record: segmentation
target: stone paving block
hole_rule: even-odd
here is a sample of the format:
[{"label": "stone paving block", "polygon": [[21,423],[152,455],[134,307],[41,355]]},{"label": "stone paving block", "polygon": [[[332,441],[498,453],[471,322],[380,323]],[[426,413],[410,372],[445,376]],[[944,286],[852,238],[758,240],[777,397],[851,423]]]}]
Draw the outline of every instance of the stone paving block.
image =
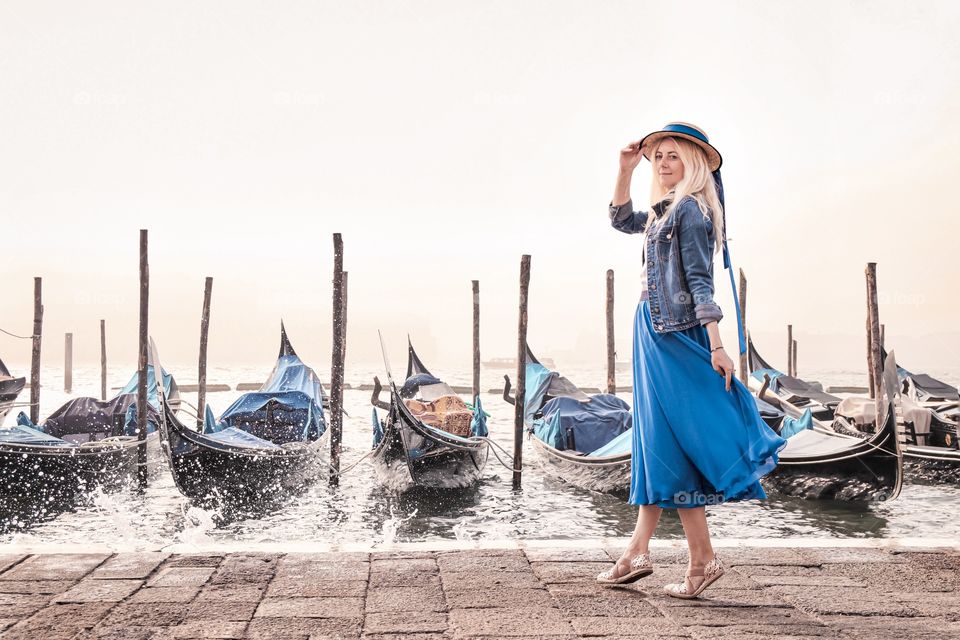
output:
[{"label": "stone paving block", "polygon": [[947,569],[937,569],[928,567],[908,566],[901,564],[861,563],[846,563],[844,564],[828,564],[823,566],[822,575],[843,576],[868,584],[871,588],[881,591],[945,591],[960,590],[960,572]]},{"label": "stone paving block", "polygon": [[0,580],[24,581],[29,580],[78,580],[94,570],[99,565],[105,561],[109,556],[104,554],[50,554],[46,555],[33,555],[0,575]]},{"label": "stone paving block", "polygon": [[[362,639],[365,640],[446,640],[447,636],[442,633],[419,633],[407,634],[363,634]],[[328,638],[321,639],[317,636],[311,636],[309,640],[328,640]],[[331,637],[329,640],[333,640]]]},{"label": "stone paving block", "polygon": [[15,594],[0,594],[0,613],[3,617],[24,618],[32,615],[50,603],[50,597],[43,595]]},{"label": "stone paving block", "polygon": [[82,604],[56,604],[45,607],[30,617],[19,622],[4,633],[3,640],[70,640],[81,631],[91,628],[105,616],[114,603],[86,603]]},{"label": "stone paving block", "polygon": [[202,638],[233,639],[243,639],[246,626],[246,622],[235,622],[215,620],[188,620],[170,629],[166,637],[173,638],[187,638],[198,639]]},{"label": "stone paving block", "polygon": [[949,551],[919,552],[901,552],[897,554],[907,559],[911,565],[933,569],[937,569],[948,570],[960,573],[960,552],[954,550]]},{"label": "stone paving block", "polygon": [[448,626],[446,613],[440,613],[424,611],[408,612],[374,613],[369,613],[365,616],[363,630],[365,634],[404,634],[434,632],[445,632]]},{"label": "stone paving block", "polygon": [[370,574],[386,573],[393,574],[404,574],[415,575],[434,574],[438,572],[438,563],[446,559],[442,557],[438,559],[375,559],[370,562]]},{"label": "stone paving block", "polygon": [[608,636],[619,638],[626,635],[638,635],[645,638],[654,637],[668,638],[685,637],[690,637],[683,628],[661,616],[629,617],[624,618],[606,617],[576,617],[571,620],[571,626],[582,636],[593,637],[597,636],[601,637]]},{"label": "stone paving block", "polygon": [[72,588],[56,597],[54,601],[60,603],[67,603],[74,602],[78,603],[91,602],[118,602],[125,599],[139,589],[143,585],[143,580],[123,580],[119,579],[103,580],[89,578],[81,581]]},{"label": "stone paving block", "polygon": [[793,604],[798,610],[819,614],[846,614],[851,615],[913,617],[919,615],[918,611],[909,605],[892,601],[881,594],[862,589],[860,597],[851,597],[848,591],[844,588],[823,587],[815,589],[803,587],[786,587],[776,586],[769,589],[779,594],[782,599]]},{"label": "stone paving block", "polygon": [[[543,584],[531,573],[509,572],[467,572],[463,573],[440,573],[440,579],[443,584],[444,591],[459,591],[508,587],[519,588],[542,588]],[[382,586],[382,583],[376,583],[372,577],[370,587]]]},{"label": "stone paving block", "polygon": [[210,581],[219,584],[235,582],[261,582],[273,576],[276,570],[278,559],[277,554],[231,554],[223,559],[218,566],[216,571]]},{"label": "stone paving block", "polygon": [[445,612],[447,608],[443,593],[439,587],[392,587],[369,590],[366,595],[365,609],[366,613],[423,611],[434,612]]},{"label": "stone paving block", "polygon": [[449,628],[455,638],[487,635],[497,637],[513,637],[531,635],[553,636],[560,635],[574,635],[574,629],[557,608],[535,607],[524,608],[452,609],[449,613]]},{"label": "stone paving block", "polygon": [[95,570],[89,577],[97,579],[145,579],[169,557],[169,553],[159,552],[140,552],[136,553],[122,553],[113,556]]},{"label": "stone paving block", "polygon": [[[441,579],[439,573],[424,574],[410,573],[402,573],[378,572],[369,575],[369,584],[371,588],[390,587],[390,586],[399,587],[431,586],[440,585]],[[449,575],[467,575],[465,574],[443,574],[444,576]]]},{"label": "stone paving block", "polygon": [[[438,558],[436,562],[441,571],[449,572],[482,571],[528,572],[532,569],[526,557],[513,555],[477,557],[450,555],[445,555]],[[375,562],[373,567],[378,567]]]},{"label": "stone paving block", "polygon": [[273,579],[266,591],[266,596],[271,598],[280,597],[360,597],[364,596],[367,590],[367,581],[338,581],[332,580],[308,581],[285,577]]},{"label": "stone paving block", "polygon": [[195,601],[188,605],[187,618],[194,619],[231,621],[249,621],[253,617],[259,603],[253,602]]},{"label": "stone paving block", "polygon": [[920,615],[932,617],[937,616],[952,622],[960,622],[960,594],[953,592],[938,592],[934,593],[922,592],[897,592],[889,595],[894,601],[908,606],[918,611]]},{"label": "stone paving block", "polygon": [[167,627],[179,624],[186,618],[187,606],[182,603],[163,603],[135,604],[121,603],[110,610],[102,622],[103,627],[136,627],[140,626],[155,627]]},{"label": "stone paving block", "polygon": [[753,577],[753,580],[762,586],[789,585],[796,586],[861,588],[867,586],[862,582],[843,576],[819,575],[821,576],[783,576],[766,575]]},{"label": "stone paving block", "polygon": [[279,567],[287,564],[298,565],[303,563],[326,562],[369,562],[372,554],[364,552],[296,552],[283,555],[279,560]]},{"label": "stone paving block", "polygon": [[224,556],[220,554],[200,554],[178,554],[172,557],[167,561],[166,566],[173,567],[217,567],[221,562]]},{"label": "stone paving block", "polygon": [[324,618],[355,618],[363,615],[364,602],[362,598],[267,598],[262,601],[256,610],[255,617]]},{"label": "stone paving block", "polygon": [[758,624],[783,626],[792,625],[816,625],[817,621],[814,617],[792,608],[779,608],[775,609],[736,607],[664,607],[662,610],[669,619],[682,626],[723,626],[737,624]]},{"label": "stone paving block", "polygon": [[27,555],[19,554],[0,554],[0,573],[2,573],[11,567],[25,559]]},{"label": "stone paving block", "polygon": [[505,586],[483,589],[461,590],[448,590],[444,592],[449,609],[490,608],[509,607],[514,604],[526,606],[549,608],[554,606],[554,601],[549,592],[541,588],[517,588]]},{"label": "stone paving block", "polygon": [[247,626],[246,637],[252,639],[276,640],[294,638],[305,640],[310,637],[339,636],[346,638],[355,638],[359,636],[363,618],[305,618],[275,617],[255,618]]},{"label": "stone paving block", "polygon": [[516,549],[481,548],[477,549],[447,550],[435,552],[438,559],[442,556],[447,555],[457,555],[465,557],[479,557],[502,556],[514,555],[519,557],[524,555],[522,550]]},{"label": "stone paving block", "polygon": [[387,552],[375,552],[369,556],[369,560],[388,559],[436,559],[438,552],[434,551],[391,551]]},{"label": "stone paving block", "polygon": [[911,618],[880,616],[838,615],[827,614],[818,617],[829,627],[840,631],[845,638],[859,638],[875,640],[944,640],[948,638],[960,638],[960,623],[934,618],[921,617]]},{"label": "stone paving block", "polygon": [[[897,554],[885,549],[861,548],[804,548],[795,551],[811,566],[840,563],[864,563],[905,564],[909,563],[909,559],[902,554]],[[764,562],[763,564],[776,564]]]},{"label": "stone paving block", "polygon": [[206,584],[195,599],[199,602],[260,602],[267,590],[266,584],[248,583],[238,584]]},{"label": "stone paving block", "polygon": [[370,563],[352,561],[348,562],[316,562],[297,564],[283,564],[277,567],[276,578],[292,578],[304,581],[329,580],[346,581],[367,580],[370,572]]},{"label": "stone paving block", "polygon": [[566,549],[535,548],[525,548],[523,552],[529,562],[608,562],[612,559],[604,548]]},{"label": "stone paving block", "polygon": [[74,636],[73,640],[162,640],[169,637],[168,633],[169,629],[165,627],[151,627],[99,626],[92,629],[85,630]]},{"label": "stone paving block", "polygon": [[775,593],[769,593],[765,590],[749,589],[728,589],[712,586],[703,593],[700,598],[690,600],[673,598],[662,595],[657,591],[656,602],[658,607],[701,606],[706,607],[793,607],[791,603],[785,601]]},{"label": "stone paving block", "polygon": [[780,547],[736,547],[716,549],[716,553],[728,567],[735,567],[755,565],[778,566],[812,566],[819,563],[803,556],[795,549]]},{"label": "stone paving block", "polygon": [[842,634],[839,630],[827,626],[817,625],[794,625],[786,626],[755,624],[751,625],[735,624],[724,626],[689,626],[684,629],[697,640],[825,640],[833,638],[850,637]]},{"label": "stone paving block", "polygon": [[35,581],[0,581],[0,593],[17,593],[38,595],[49,594],[56,594],[61,593],[73,586],[76,582],[72,580],[37,580]]},{"label": "stone paving block", "polygon": [[129,602],[136,603],[169,602],[189,602],[193,600],[200,591],[200,587],[194,586],[186,587],[143,587],[130,598]]},{"label": "stone paving block", "polygon": [[610,567],[610,563],[580,562],[540,562],[531,564],[533,572],[542,583],[556,583],[589,581],[595,581],[597,575]]},{"label": "stone paving block", "polygon": [[148,581],[147,585],[152,587],[202,586],[207,582],[216,569],[213,567],[164,567],[152,578]]},{"label": "stone paving block", "polygon": [[789,565],[740,565],[735,569],[741,574],[755,579],[757,576],[816,576],[827,575],[821,566]]}]

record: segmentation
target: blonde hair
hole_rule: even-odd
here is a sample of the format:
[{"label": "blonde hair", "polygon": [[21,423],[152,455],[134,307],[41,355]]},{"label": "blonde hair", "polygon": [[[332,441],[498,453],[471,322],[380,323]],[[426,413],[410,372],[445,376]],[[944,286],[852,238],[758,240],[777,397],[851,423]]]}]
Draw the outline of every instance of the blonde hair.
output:
[{"label": "blonde hair", "polygon": [[723,211],[715,182],[708,166],[706,155],[698,145],[678,137],[665,137],[659,141],[649,154],[650,161],[655,165],[656,152],[665,141],[670,140],[676,144],[678,156],[684,168],[684,178],[669,192],[665,192],[654,169],[651,191],[651,206],[668,197],[669,206],[662,216],[653,219],[648,226],[648,232],[669,216],[683,199],[689,196],[696,202],[702,214],[712,222],[715,234],[715,253],[721,249],[723,240]]}]

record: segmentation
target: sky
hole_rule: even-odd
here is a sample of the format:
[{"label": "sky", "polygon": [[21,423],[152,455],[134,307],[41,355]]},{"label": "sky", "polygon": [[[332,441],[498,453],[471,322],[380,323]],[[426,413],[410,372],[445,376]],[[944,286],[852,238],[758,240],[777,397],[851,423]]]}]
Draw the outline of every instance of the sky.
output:
[{"label": "sky", "polygon": [[[333,232],[342,233],[349,276],[348,363],[379,360],[379,329],[399,362],[408,332],[426,361],[470,367],[473,278],[481,282],[481,352],[485,359],[515,354],[520,256],[532,255],[528,330],[534,351],[563,363],[605,362],[605,272],[615,270],[617,358],[629,359],[643,239],[612,230],[607,215],[620,147],[676,119],[698,124],[723,155],[731,257],[748,279],[747,324],[763,353],[779,367],[789,322],[798,341],[798,367],[865,369],[865,265],[876,261],[881,321],[902,365],[923,371],[960,366],[958,180],[960,143],[960,5],[954,2],[345,2],[231,2],[5,2],[0,5],[0,206],[3,239],[0,328],[22,336],[31,333],[34,277],[43,277],[45,365],[63,362],[63,333],[73,332],[76,362],[99,360],[99,319],[106,319],[110,362],[134,363],[137,346],[139,229],[149,229],[150,330],[167,362],[196,363],[204,277],[214,277],[209,356],[211,364],[273,362],[281,317],[302,356],[324,372],[330,365]],[[718,254],[715,264],[716,298],[726,316],[719,325],[726,345],[737,345],[731,287]],[[9,363],[29,363],[29,343],[0,333],[0,356]],[[639,208],[649,203],[650,165],[640,164],[632,191]]]}]

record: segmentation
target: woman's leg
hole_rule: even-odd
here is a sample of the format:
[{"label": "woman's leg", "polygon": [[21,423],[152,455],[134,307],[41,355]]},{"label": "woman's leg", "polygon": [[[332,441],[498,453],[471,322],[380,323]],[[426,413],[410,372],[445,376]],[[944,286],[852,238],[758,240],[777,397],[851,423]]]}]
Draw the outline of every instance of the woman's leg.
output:
[{"label": "woman's leg", "polygon": [[620,576],[630,573],[630,561],[639,554],[649,553],[649,542],[658,524],[663,509],[655,505],[640,505],[635,529],[625,551],[617,561],[617,565],[615,569],[615,576]]},{"label": "woman's leg", "polygon": [[[683,528],[688,542],[689,558],[688,569],[702,570],[714,556],[704,507],[678,509]],[[702,576],[686,577],[688,589],[693,586],[694,590],[704,580]]]}]

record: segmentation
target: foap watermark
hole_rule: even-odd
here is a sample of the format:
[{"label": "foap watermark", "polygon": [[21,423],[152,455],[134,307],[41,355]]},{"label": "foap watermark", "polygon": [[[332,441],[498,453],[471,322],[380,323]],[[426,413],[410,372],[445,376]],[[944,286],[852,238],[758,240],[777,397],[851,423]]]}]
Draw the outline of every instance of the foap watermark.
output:
[{"label": "foap watermark", "polygon": [[878,304],[883,305],[894,305],[917,306],[925,304],[926,300],[926,296],[921,293],[882,292],[878,291],[877,296]]},{"label": "foap watermark", "polygon": [[690,492],[686,491],[674,493],[673,498],[674,503],[681,507],[691,507],[712,506],[722,504],[725,497],[721,494],[708,494],[698,491]]}]

